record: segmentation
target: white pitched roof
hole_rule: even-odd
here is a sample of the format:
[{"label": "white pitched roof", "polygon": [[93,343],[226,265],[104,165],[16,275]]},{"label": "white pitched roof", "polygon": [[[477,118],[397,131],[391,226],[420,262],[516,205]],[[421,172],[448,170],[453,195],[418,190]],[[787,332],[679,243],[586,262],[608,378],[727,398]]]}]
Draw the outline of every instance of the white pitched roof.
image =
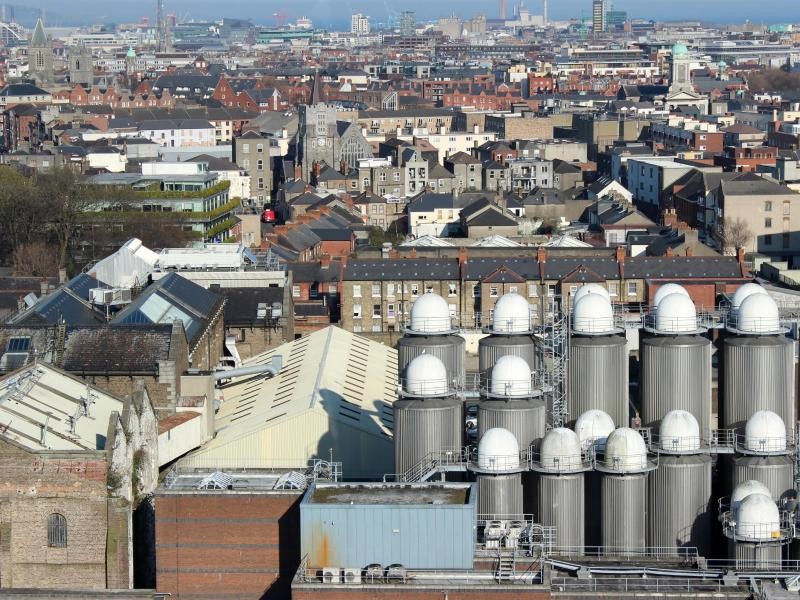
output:
[{"label": "white pitched roof", "polygon": [[470,247],[521,247],[521,244],[499,234],[491,234],[480,239],[471,244]]},{"label": "white pitched roof", "polygon": [[399,245],[402,247],[454,247],[454,244],[445,239],[429,235],[424,235],[414,239],[405,241]]},{"label": "white pitched roof", "polygon": [[284,361],[280,373],[274,378],[242,377],[223,388],[224,401],[215,418],[215,437],[201,448],[183,459],[182,464],[189,467],[222,469],[255,468],[303,468],[310,458],[332,459],[343,462],[345,477],[374,478],[391,471],[393,463],[393,404],[396,399],[397,375],[397,351],[387,346],[331,326],[244,361],[244,366],[269,363],[274,355],[280,355]]},{"label": "white pitched roof", "polygon": [[[39,363],[0,378],[0,436],[35,451],[52,450],[100,450],[104,448],[111,413],[115,411],[121,415],[124,407],[122,401],[44,363]],[[88,400],[88,415],[83,407]]]}]

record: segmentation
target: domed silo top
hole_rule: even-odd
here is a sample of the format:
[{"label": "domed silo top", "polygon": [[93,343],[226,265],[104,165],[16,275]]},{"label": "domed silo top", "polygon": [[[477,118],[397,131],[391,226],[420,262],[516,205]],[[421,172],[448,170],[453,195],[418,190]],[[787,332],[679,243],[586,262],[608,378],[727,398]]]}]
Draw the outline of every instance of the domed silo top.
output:
[{"label": "domed silo top", "polygon": [[735,514],[741,501],[746,497],[754,493],[758,493],[770,496],[772,495],[766,485],[756,480],[746,480],[736,486],[730,498],[730,508],[733,512]]},{"label": "domed silo top", "polygon": [[745,441],[744,446],[746,450],[757,453],[761,452],[768,453],[785,451],[787,447],[787,434],[785,425],[780,415],[768,410],[762,410],[754,413],[747,421],[745,427]]},{"label": "domed silo top", "polygon": [[756,492],[748,495],[739,502],[735,515],[735,529],[736,537],[745,541],[760,541],[777,540],[781,539],[780,524],[780,514],[777,505],[772,499],[770,495]]},{"label": "domed silo top", "polygon": [[530,307],[528,302],[524,297],[517,293],[508,293],[501,296],[497,301],[494,307],[490,332],[498,334],[523,334],[531,331]]},{"label": "domed silo top", "polygon": [[596,451],[601,452],[605,450],[607,438],[614,431],[615,427],[613,420],[606,412],[598,409],[592,409],[585,412],[579,416],[575,423],[574,429],[578,437],[582,448],[587,450],[592,446]]},{"label": "domed silo top", "polygon": [[766,294],[754,293],[746,297],[741,303],[738,309],[734,314],[737,332],[757,335],[776,334],[781,333],[780,319],[778,307],[773,298]]},{"label": "domed silo top", "polygon": [[403,386],[403,390],[410,395],[419,396],[438,396],[447,395],[450,391],[446,368],[441,360],[431,354],[421,354],[415,358],[406,366]]},{"label": "domed silo top", "polygon": [[762,286],[755,283],[746,283],[738,288],[734,294],[731,303],[731,308],[734,313],[738,311],[745,299],[752,295],[768,295],[768,293]]},{"label": "domed silo top", "polygon": [[572,298],[572,303],[573,307],[583,298],[588,295],[601,295],[610,301],[610,295],[607,289],[602,285],[595,283],[586,283],[578,288]]},{"label": "domed silo top", "polygon": [[481,438],[478,445],[478,468],[482,470],[501,472],[519,469],[520,464],[519,455],[519,445],[513,433],[503,428],[492,428],[487,430]]},{"label": "domed silo top", "polygon": [[661,422],[659,430],[659,449],[665,452],[675,454],[696,452],[701,447],[700,428],[696,419],[690,412],[683,410],[672,410],[665,415]]},{"label": "domed silo top", "polygon": [[696,310],[693,301],[686,295],[678,293],[674,293],[668,295],[661,299],[656,309],[655,330],[660,333],[670,334],[691,333],[696,333],[698,329]]},{"label": "domed silo top", "polygon": [[489,391],[495,396],[518,398],[531,396],[533,392],[531,369],[525,360],[521,357],[513,355],[504,355],[498,359],[491,371]]},{"label": "domed silo top", "polygon": [[586,294],[575,303],[573,311],[573,332],[580,334],[610,334],[615,332],[613,313],[611,303],[609,299],[600,294],[592,293],[594,294]]},{"label": "domed silo top", "polygon": [[657,308],[663,298],[671,294],[676,293],[689,297],[687,290],[681,285],[673,283],[668,283],[659,287],[654,295],[652,304],[653,308]]},{"label": "domed silo top", "polygon": [[612,432],[607,438],[604,461],[605,467],[611,470],[633,472],[646,470],[648,468],[647,449],[644,439],[637,431],[626,427],[620,427]]},{"label": "domed silo top", "polygon": [[567,428],[554,428],[546,434],[541,443],[540,450],[540,463],[542,468],[560,471],[566,471],[580,469],[582,464],[581,441],[575,432]]},{"label": "domed silo top", "polygon": [[413,304],[410,311],[410,320],[408,329],[413,333],[434,334],[446,334],[452,332],[452,324],[448,305],[445,299],[437,294],[431,292],[427,292],[416,299]]}]

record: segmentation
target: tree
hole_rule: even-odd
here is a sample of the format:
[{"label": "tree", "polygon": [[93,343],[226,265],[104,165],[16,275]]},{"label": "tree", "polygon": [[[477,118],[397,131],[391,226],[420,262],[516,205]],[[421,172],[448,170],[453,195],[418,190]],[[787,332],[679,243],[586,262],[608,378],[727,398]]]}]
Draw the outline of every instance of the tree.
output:
[{"label": "tree", "polygon": [[51,277],[57,275],[59,266],[57,263],[56,252],[54,247],[43,242],[31,242],[16,247],[13,252],[12,258],[14,275],[22,277]]},{"label": "tree", "polygon": [[6,263],[14,250],[31,241],[41,241],[45,235],[45,208],[32,181],[24,176],[18,171],[10,167],[0,167],[0,254]]},{"label": "tree", "polygon": [[752,232],[747,222],[740,218],[728,220],[723,220],[719,227],[719,238],[722,244],[723,253],[726,254],[737,251],[744,248],[752,237]]}]

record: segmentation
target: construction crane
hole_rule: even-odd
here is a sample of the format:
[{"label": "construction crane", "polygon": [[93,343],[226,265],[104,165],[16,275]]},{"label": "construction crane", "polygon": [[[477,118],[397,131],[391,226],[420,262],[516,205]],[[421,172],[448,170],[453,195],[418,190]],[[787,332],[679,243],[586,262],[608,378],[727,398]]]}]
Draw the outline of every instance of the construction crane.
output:
[{"label": "construction crane", "polygon": [[287,20],[287,16],[284,12],[280,11],[276,11],[273,15],[274,20],[277,27],[281,27],[285,25]]}]

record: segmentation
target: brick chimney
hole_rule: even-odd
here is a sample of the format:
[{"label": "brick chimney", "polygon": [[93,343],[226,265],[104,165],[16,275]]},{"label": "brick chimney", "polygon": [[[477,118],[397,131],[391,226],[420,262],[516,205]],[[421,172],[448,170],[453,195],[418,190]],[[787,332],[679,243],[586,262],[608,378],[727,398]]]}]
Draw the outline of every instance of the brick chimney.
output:
[{"label": "brick chimney", "polygon": [[408,258],[415,259],[417,258],[417,253],[416,248],[412,248],[409,254]]},{"label": "brick chimney", "polygon": [[693,249],[691,246],[687,246],[685,249],[685,256],[690,257],[694,256],[693,255]]},{"label": "brick chimney", "polygon": [[672,247],[667,247],[665,255],[670,258],[674,257],[674,252]]},{"label": "brick chimney", "polygon": [[541,246],[537,248],[537,262],[541,263],[545,263],[547,259],[547,248]]},{"label": "brick chimney", "polygon": [[325,253],[320,257],[320,266],[323,268],[328,268],[330,265],[331,261],[331,257],[329,254]]},{"label": "brick chimney", "polygon": [[615,258],[618,263],[624,264],[627,255],[625,246],[617,246],[615,250]]},{"label": "brick chimney", "polygon": [[458,257],[459,265],[463,266],[467,262],[468,258],[468,253],[466,247],[461,246],[463,247],[460,247],[458,253]]}]

